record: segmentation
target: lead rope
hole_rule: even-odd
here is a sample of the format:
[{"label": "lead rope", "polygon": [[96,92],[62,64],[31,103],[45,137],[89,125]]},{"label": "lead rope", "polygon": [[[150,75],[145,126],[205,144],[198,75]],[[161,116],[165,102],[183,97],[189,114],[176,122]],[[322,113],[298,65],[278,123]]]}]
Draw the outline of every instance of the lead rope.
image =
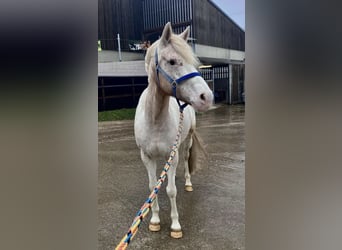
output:
[{"label": "lead rope", "polygon": [[135,218],[134,218],[133,222],[128,231],[117,246],[116,246],[115,250],[122,250],[126,249],[131,241],[134,237],[138,230],[142,221],[148,214],[152,205],[155,200],[163,182],[165,181],[166,175],[169,169],[178,149],[180,142],[180,137],[183,127],[183,120],[184,116],[183,111],[184,107],[180,107],[180,119],[176,139],[174,144],[173,144],[169,159],[166,162],[158,180],[153,190],[143,205],[137,213]]}]

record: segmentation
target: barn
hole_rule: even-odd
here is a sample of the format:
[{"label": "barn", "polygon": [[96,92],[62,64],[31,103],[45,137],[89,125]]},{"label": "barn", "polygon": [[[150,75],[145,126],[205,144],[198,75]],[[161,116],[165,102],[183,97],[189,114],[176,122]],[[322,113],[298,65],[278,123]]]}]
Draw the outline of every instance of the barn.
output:
[{"label": "barn", "polygon": [[244,88],[245,32],[217,6],[211,0],[99,0],[98,19],[98,38],[101,48],[99,52],[98,75],[98,106],[99,111],[121,108],[128,108],[136,106],[141,93],[147,85],[147,76],[144,70],[144,55],[148,46],[159,38],[165,24],[170,20],[175,33],[180,33],[188,26],[190,26],[190,37],[189,42],[202,64],[199,69],[215,95],[215,103],[235,104],[244,102]]}]

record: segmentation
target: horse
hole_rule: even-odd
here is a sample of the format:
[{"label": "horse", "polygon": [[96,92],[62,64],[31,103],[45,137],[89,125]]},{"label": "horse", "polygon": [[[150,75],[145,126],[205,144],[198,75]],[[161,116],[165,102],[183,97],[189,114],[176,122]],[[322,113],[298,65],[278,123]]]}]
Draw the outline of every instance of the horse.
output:
[{"label": "horse", "polygon": [[[203,112],[209,109],[213,101],[213,93],[196,69],[200,63],[187,42],[190,30],[189,26],[179,35],[173,33],[170,22],[165,25],[161,37],[148,48],[145,58],[145,69],[148,75],[148,85],[141,95],[136,110],[134,125],[135,140],[140,151],[141,159],[147,169],[149,180],[149,189],[152,191],[157,181],[156,172],[158,159],[167,159],[177,134],[177,128],[180,120],[179,111],[183,112],[183,127],[180,138],[184,159],[185,191],[193,191],[191,180],[191,175],[194,171],[198,163],[196,160],[200,155],[205,156],[206,152],[196,131],[196,124],[195,111]],[[179,154],[176,154],[167,174],[168,182],[166,189],[171,205],[171,238],[182,238],[182,232],[176,202],[177,189],[175,183],[176,170],[179,160]],[[160,230],[160,224],[158,198],[151,207],[152,213],[149,225],[149,230],[155,232]]]}]

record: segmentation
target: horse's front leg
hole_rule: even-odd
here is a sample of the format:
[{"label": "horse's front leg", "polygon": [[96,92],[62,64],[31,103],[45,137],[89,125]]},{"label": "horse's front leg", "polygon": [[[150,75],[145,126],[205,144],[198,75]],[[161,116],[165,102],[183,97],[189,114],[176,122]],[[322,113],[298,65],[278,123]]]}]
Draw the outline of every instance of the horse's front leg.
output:
[{"label": "horse's front leg", "polygon": [[192,193],[193,189],[191,181],[191,177],[190,173],[189,166],[190,149],[192,145],[192,137],[190,136],[183,142],[184,146],[184,167],[185,185],[185,190]]},{"label": "horse's front leg", "polygon": [[[141,150],[141,158],[148,172],[149,182],[149,188],[151,192],[154,188],[154,187],[157,182],[156,173],[156,160],[152,159]],[[151,210],[152,210],[152,215],[149,226],[149,230],[155,232],[160,231],[160,224],[159,211],[158,198],[157,196],[154,202],[153,202]]]},{"label": "horse's front leg", "polygon": [[181,238],[182,236],[181,225],[180,227],[179,218],[176,202],[177,190],[175,183],[176,169],[178,164],[178,160],[179,158],[177,153],[173,159],[173,163],[169,169],[168,174],[168,184],[166,188],[167,194],[170,200],[171,208],[171,218],[172,222],[171,227],[171,237],[176,238]]}]

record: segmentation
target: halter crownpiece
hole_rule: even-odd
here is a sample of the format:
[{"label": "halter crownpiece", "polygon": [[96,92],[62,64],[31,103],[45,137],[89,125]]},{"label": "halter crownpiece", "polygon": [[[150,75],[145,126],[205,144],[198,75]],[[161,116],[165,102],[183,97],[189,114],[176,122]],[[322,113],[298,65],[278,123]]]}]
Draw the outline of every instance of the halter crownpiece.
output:
[{"label": "halter crownpiece", "polygon": [[174,79],[161,68],[158,62],[158,56],[157,47],[155,50],[155,63],[156,67],[157,79],[158,86],[160,86],[159,76],[159,72],[163,75],[166,80],[171,84],[172,88],[173,95],[176,99],[179,106],[181,113],[184,109],[188,104],[189,103],[180,104],[180,102],[176,95],[176,93],[177,85],[184,81],[193,77],[200,76],[202,75],[198,72],[197,71],[189,73],[177,79]]}]

